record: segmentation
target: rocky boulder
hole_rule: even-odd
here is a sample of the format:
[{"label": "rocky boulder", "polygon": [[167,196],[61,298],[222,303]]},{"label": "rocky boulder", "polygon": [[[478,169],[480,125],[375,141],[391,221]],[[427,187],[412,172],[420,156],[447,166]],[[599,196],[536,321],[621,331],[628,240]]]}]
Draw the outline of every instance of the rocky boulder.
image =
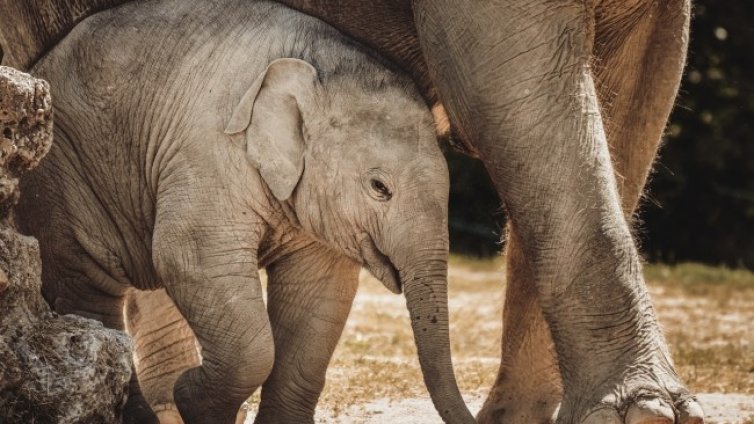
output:
[{"label": "rocky boulder", "polygon": [[132,368],[131,343],[126,333],[105,328],[98,322],[71,315],[61,316],[51,311],[41,295],[41,263],[36,239],[19,234],[15,228],[12,210],[19,197],[18,178],[26,171],[35,167],[50,148],[52,141],[52,112],[49,86],[46,82],[7,67],[0,67],[0,423],[78,423],[107,424],[120,422],[120,410],[125,401]]}]

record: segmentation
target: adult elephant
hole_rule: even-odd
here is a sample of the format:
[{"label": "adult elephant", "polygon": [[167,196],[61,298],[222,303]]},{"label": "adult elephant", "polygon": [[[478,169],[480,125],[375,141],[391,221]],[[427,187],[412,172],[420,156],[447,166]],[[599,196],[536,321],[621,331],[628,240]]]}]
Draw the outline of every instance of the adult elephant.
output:
[{"label": "adult elephant", "polygon": [[[282,0],[287,5],[320,18],[384,54],[412,74],[440,117],[443,103],[462,148],[480,155],[509,213],[508,280],[504,317],[503,352],[498,378],[478,418],[485,423],[551,422],[555,416],[558,423],[703,423],[702,411],[676,374],[644,284],[639,256],[630,232],[630,224],[678,88],[688,40],[689,0]],[[125,0],[0,0],[0,38],[11,66],[25,68],[82,17]]]}]

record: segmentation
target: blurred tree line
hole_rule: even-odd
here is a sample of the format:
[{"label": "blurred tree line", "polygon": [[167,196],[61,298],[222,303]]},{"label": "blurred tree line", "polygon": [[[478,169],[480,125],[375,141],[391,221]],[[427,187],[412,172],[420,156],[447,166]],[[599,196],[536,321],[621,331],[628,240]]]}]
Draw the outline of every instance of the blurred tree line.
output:
[{"label": "blurred tree line", "polygon": [[[722,2],[711,0],[695,0],[688,63],[679,95],[641,212],[636,232],[644,254],[649,260],[666,262],[695,261],[754,269],[754,8],[750,1]],[[490,256],[500,250],[500,241],[504,226],[504,216],[485,171],[479,162],[453,153],[448,154],[452,180],[450,213],[451,247],[455,252],[479,256]]]}]

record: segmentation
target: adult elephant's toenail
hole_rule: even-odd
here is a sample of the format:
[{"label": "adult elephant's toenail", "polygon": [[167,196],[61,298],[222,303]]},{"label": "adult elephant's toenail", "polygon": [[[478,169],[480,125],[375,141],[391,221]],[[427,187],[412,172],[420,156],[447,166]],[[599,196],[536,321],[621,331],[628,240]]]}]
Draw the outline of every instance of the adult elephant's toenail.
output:
[{"label": "adult elephant's toenail", "polygon": [[671,406],[664,401],[658,398],[646,398],[637,400],[629,408],[626,414],[626,424],[673,424],[675,421],[675,415]]},{"label": "adult elephant's toenail", "polygon": [[588,415],[586,419],[581,424],[623,424],[623,423],[617,411],[611,408],[604,408],[595,411]]},{"label": "adult elephant's toenail", "polygon": [[692,398],[688,398],[677,405],[679,413],[679,424],[704,424],[704,412],[699,402]]}]

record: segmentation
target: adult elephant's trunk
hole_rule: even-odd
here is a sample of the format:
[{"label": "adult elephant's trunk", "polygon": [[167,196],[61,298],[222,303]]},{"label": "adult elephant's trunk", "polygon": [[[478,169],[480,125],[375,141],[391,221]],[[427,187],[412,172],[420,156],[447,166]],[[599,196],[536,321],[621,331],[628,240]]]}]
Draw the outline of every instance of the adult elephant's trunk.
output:
[{"label": "adult elephant's trunk", "polygon": [[419,257],[406,258],[404,263],[397,264],[402,287],[405,294],[412,325],[420,363],[426,385],[436,409],[446,423],[471,423],[476,422],[465,405],[458,388],[452,365],[449,340],[447,282],[447,261],[448,257],[447,242],[433,244],[437,248],[431,248],[431,243],[417,249],[421,253]]}]

